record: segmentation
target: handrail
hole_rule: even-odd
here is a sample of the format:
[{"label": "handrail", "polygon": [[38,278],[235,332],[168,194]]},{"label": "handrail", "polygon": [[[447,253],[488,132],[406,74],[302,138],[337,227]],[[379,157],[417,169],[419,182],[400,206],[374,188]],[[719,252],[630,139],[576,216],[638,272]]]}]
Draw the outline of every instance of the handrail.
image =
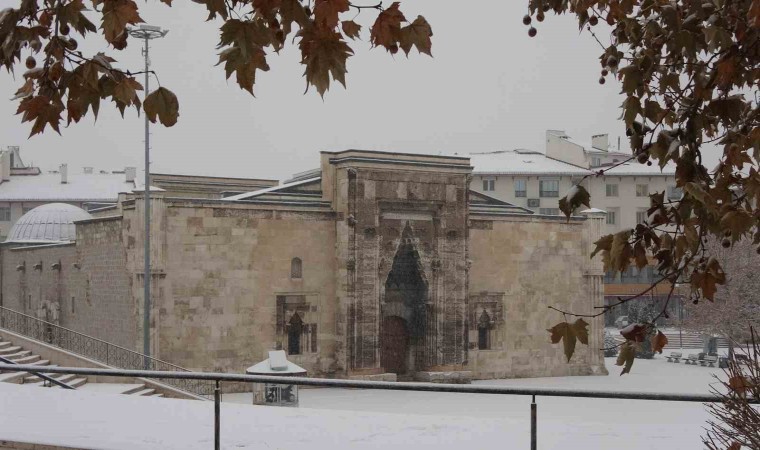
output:
[{"label": "handrail", "polygon": [[[154,371],[61,367],[52,367],[49,372],[122,377],[165,378],[216,381],[225,382],[240,382],[286,384],[305,386],[385,390],[486,394],[563,397],[645,400],[692,402],[708,403],[723,402],[722,398],[716,395],[682,394],[673,394],[638,392],[583,390],[513,387],[489,385],[453,384],[418,382],[391,382],[299,377],[287,377],[272,375],[254,375],[227,373]],[[10,369],[7,365],[0,364],[0,372]],[[758,403],[760,399],[753,399],[750,403]],[[17,366],[24,369],[30,366]]]},{"label": "handrail", "polygon": [[[189,370],[168,362],[153,358],[123,347],[14,310],[0,306],[0,328],[15,332],[24,336],[86,357],[120,369],[134,369],[138,368],[167,371],[189,372]],[[201,397],[207,397],[213,394],[213,385],[202,380],[197,380],[193,382],[168,378],[166,384]]]},{"label": "handrail", "polygon": [[[221,449],[221,381],[240,382],[286,384],[311,386],[389,390],[509,395],[525,395],[533,397],[530,406],[531,440],[531,450],[537,450],[537,396],[623,399],[715,403],[724,401],[719,395],[671,394],[633,392],[593,391],[511,387],[499,386],[424,383],[419,382],[405,383],[332,379],[321,379],[302,377],[297,377],[191,372],[99,369],[85,368],[53,367],[49,372],[89,375],[101,375],[119,377],[130,377],[172,379],[207,380],[215,382],[214,395],[214,445],[216,450]],[[0,372],[11,370],[26,369],[34,366],[0,364]],[[760,399],[748,399],[748,403],[759,404]]]},{"label": "handrail", "polygon": [[[46,381],[50,382],[59,386],[65,389],[75,390],[76,389],[72,386],[48,376],[42,373],[37,371],[27,370],[19,370],[19,372],[23,372],[31,374],[36,376]],[[0,362],[9,365],[19,366],[19,364],[11,360],[4,357],[0,356]],[[38,368],[40,366],[34,366]]]},{"label": "handrail", "polygon": [[[0,311],[7,311],[24,317],[65,331],[95,341],[99,342],[126,352],[129,352],[142,358],[146,357],[150,359],[175,368],[182,371],[191,371],[187,369],[165,361],[142,354],[138,352],[98,338],[49,322],[2,306],[0,306]],[[0,324],[0,328],[3,328]]]}]

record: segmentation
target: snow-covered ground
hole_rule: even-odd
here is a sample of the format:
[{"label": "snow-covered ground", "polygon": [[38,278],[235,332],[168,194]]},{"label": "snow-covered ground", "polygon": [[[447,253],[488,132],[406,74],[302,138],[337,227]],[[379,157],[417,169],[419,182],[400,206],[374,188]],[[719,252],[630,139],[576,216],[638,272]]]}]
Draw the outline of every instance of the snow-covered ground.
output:
[{"label": "snow-covered ground", "polygon": [[[301,389],[301,409],[250,406],[250,394],[227,394],[222,409],[222,440],[224,448],[289,449],[371,449],[385,447],[397,449],[529,448],[529,397],[508,396],[329,389]],[[0,440],[54,444],[88,448],[139,449],[158,448],[207,449],[213,442],[213,404],[209,402],[147,398],[82,391],[66,391],[0,383]],[[609,448],[622,449],[701,448],[700,434],[708,416],[703,405],[692,403],[538,397],[539,449],[584,449]],[[692,393],[707,393],[714,374],[723,374],[719,369],[668,363],[661,357],[654,360],[636,360],[632,374],[621,377],[612,360],[607,361],[610,377],[574,377],[483,381],[478,383],[517,386],[533,386],[580,389]]]}]

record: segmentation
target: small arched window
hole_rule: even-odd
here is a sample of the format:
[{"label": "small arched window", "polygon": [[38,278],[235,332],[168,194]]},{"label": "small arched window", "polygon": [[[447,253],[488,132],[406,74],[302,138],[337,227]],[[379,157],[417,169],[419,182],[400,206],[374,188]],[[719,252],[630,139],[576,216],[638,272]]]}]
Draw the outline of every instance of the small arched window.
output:
[{"label": "small arched window", "polygon": [[486,350],[490,349],[490,335],[491,322],[490,317],[484,309],[478,321],[478,350]]},{"label": "small arched window", "polygon": [[288,355],[296,355],[301,354],[301,338],[303,330],[303,323],[298,313],[296,311],[291,318],[288,325]]},{"label": "small arched window", "polygon": [[301,259],[296,257],[291,260],[291,278],[294,279],[301,279],[302,277],[302,261]]}]

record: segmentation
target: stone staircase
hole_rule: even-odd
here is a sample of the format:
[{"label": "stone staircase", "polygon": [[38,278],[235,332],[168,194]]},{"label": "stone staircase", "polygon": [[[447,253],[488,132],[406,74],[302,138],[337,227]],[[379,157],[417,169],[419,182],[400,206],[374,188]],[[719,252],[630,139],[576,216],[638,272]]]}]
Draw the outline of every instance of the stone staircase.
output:
[{"label": "stone staircase", "polygon": [[[55,365],[28,350],[24,350],[21,346],[15,345],[11,342],[0,339],[0,356],[10,360],[17,364],[35,365],[40,367],[40,372],[49,377],[73,387],[78,388],[85,386],[89,380],[85,377],[72,374],[48,373],[44,372],[44,367],[57,367]],[[33,374],[22,372],[14,372],[12,373],[0,373],[0,382],[27,384],[43,387],[61,388],[56,385]],[[157,393],[154,389],[148,388],[143,384],[109,384],[106,389],[86,389],[90,390],[101,390],[109,392],[141,396],[163,397],[163,394]]]}]

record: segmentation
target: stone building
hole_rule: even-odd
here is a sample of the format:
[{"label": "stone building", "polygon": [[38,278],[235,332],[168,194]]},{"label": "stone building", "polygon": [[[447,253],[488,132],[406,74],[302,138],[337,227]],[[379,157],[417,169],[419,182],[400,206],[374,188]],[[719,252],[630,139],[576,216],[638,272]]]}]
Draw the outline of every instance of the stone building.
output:
[{"label": "stone building", "polygon": [[[475,378],[604,374],[601,319],[592,321],[589,346],[580,346],[568,364],[560,346],[550,344],[547,329],[564,318],[548,306],[587,314],[602,304],[603,274],[600,262],[589,258],[592,243],[602,233],[604,217],[592,214],[569,219],[535,215],[531,211],[469,189],[472,169],[469,158],[350,150],[321,153],[321,169],[301,174],[281,185],[220,199],[181,198],[158,194],[152,203],[151,255],[153,288],[151,334],[152,355],[186,368],[240,372],[275,348],[286,350],[289,359],[315,376],[463,382]],[[6,243],[2,248],[2,306],[19,311],[34,311],[41,302],[59,303],[61,325],[129,348],[142,349],[143,200],[139,192],[122,196],[112,215],[76,220],[76,240],[46,244]]]}]

